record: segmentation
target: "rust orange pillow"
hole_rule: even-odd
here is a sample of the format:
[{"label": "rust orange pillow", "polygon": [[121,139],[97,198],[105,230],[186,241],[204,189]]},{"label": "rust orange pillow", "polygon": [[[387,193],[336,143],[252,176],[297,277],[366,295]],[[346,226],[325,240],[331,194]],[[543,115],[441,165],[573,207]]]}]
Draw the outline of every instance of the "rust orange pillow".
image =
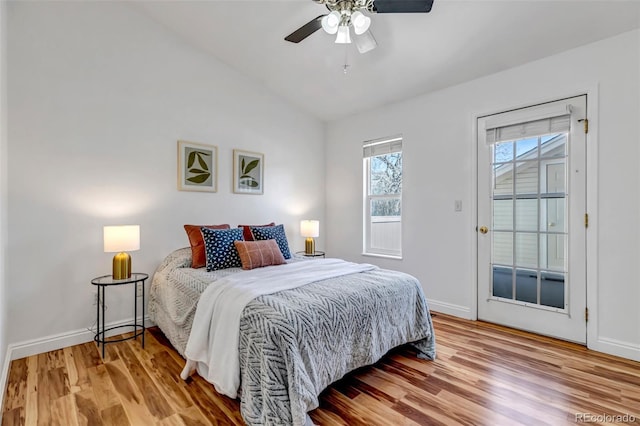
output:
[{"label": "rust orange pillow", "polygon": [[253,235],[250,228],[253,227],[266,227],[275,226],[275,222],[274,222],[264,225],[238,225],[239,228],[243,228],[243,237],[245,241],[252,241],[254,240]]},{"label": "rust orange pillow", "polygon": [[278,265],[286,263],[281,251],[275,240],[264,240],[260,241],[233,241],[240,257],[243,269],[247,270],[265,266]]},{"label": "rust orange pillow", "polygon": [[188,236],[192,252],[192,268],[200,268],[206,265],[205,245],[200,228],[203,227],[214,229],[230,229],[230,225],[226,224],[222,224],[220,225],[184,225],[184,228]]}]

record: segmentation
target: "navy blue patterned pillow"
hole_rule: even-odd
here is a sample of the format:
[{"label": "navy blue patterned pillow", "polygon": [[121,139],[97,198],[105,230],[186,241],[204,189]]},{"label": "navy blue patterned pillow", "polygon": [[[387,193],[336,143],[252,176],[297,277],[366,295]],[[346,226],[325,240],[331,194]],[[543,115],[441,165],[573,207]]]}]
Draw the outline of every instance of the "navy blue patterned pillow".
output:
[{"label": "navy blue patterned pillow", "polygon": [[242,266],[238,252],[233,241],[243,241],[242,228],[226,229],[213,229],[202,227],[201,230],[205,245],[206,267],[207,272],[216,270]]},{"label": "navy blue patterned pillow", "polygon": [[253,235],[255,240],[264,240],[275,239],[285,259],[290,259],[291,257],[290,251],[283,224],[275,226],[267,227],[251,227],[251,231]]}]

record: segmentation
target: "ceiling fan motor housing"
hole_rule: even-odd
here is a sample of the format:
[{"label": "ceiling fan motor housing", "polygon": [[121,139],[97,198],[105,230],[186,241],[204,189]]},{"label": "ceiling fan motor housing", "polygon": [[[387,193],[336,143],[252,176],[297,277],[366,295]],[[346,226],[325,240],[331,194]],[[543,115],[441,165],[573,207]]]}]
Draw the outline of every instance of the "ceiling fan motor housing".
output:
[{"label": "ceiling fan motor housing", "polygon": [[349,14],[356,11],[362,10],[366,10],[370,12],[383,13],[426,13],[430,12],[433,4],[433,0],[313,0],[318,3],[323,4],[331,11],[338,11],[344,14]]},{"label": "ceiling fan motor housing", "polygon": [[426,13],[430,12],[433,4],[433,0],[375,0],[373,3],[373,11],[377,13]]}]

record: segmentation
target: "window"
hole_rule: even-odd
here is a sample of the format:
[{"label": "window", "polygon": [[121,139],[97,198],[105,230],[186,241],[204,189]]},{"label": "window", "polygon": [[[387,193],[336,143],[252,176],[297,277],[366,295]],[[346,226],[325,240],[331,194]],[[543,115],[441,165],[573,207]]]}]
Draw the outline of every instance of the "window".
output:
[{"label": "window", "polygon": [[364,142],[363,149],[364,176],[363,180],[364,194],[364,234],[363,248],[364,254],[377,255],[398,258],[402,256],[402,172],[402,137],[396,137]]},{"label": "window", "polygon": [[568,240],[567,191],[568,136],[572,118],[564,106],[554,117],[513,124],[487,126],[486,141],[490,143],[492,155],[491,166],[493,171],[491,200],[493,216],[492,277],[492,296],[507,301],[522,302],[551,308],[564,309],[567,305],[567,294],[565,281],[568,271]]}]

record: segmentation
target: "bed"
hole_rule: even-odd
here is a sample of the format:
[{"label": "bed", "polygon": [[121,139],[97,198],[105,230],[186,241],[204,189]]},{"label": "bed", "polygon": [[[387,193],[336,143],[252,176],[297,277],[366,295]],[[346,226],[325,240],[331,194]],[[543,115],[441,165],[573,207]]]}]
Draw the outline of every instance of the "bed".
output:
[{"label": "bed", "polygon": [[[248,425],[292,424],[296,425],[311,424],[307,412],[318,407],[318,395],[329,385],[354,369],[375,363],[392,348],[409,343],[417,349],[418,358],[435,359],[435,338],[428,307],[417,279],[404,273],[372,267],[363,271],[318,281],[296,288],[262,295],[250,301],[242,311],[239,321],[238,343],[237,347],[240,385],[237,393],[243,418]],[[149,314],[178,352],[184,357],[200,297],[210,287],[231,277],[241,277],[242,268],[231,268],[208,272],[204,269],[191,269],[191,251],[188,247],[175,251],[166,257],[154,274],[149,297]],[[324,263],[294,255],[287,263],[306,262],[304,267],[313,264],[322,269]],[[287,265],[268,267],[279,268]]]}]

